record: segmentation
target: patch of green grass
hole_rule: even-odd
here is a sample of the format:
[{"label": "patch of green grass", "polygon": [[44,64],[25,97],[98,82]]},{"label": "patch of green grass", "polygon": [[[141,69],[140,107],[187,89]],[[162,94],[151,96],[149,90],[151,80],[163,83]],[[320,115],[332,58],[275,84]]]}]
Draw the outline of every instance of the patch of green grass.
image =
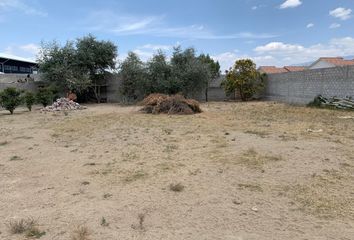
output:
[{"label": "patch of green grass", "polygon": [[324,170],[324,174],[317,175],[313,175],[309,182],[305,183],[292,185],[284,187],[285,195],[294,200],[299,210],[321,218],[331,219],[341,217],[346,217],[353,218],[354,214],[352,210],[353,203],[352,198],[344,193],[349,189],[351,185],[345,187],[344,183],[347,183],[353,180],[353,178],[335,170]]},{"label": "patch of green grass", "polygon": [[8,160],[13,161],[17,161],[24,160],[22,158],[16,155],[9,158],[11,159]]},{"label": "patch of green grass", "polygon": [[256,183],[253,184],[245,183],[241,183],[237,185],[242,189],[247,189],[251,191],[258,192],[263,192],[263,190],[261,186],[258,183],[254,184]]},{"label": "patch of green grass", "polygon": [[109,225],[109,224],[105,218],[103,217],[102,216],[100,225],[104,227],[110,226]]},{"label": "patch of green grass", "polygon": [[256,130],[248,130],[243,133],[255,135],[261,137],[261,138],[265,138],[270,134],[264,131]]},{"label": "patch of green grass", "polygon": [[147,173],[141,170],[137,170],[139,171],[132,172],[128,174],[124,177],[123,181],[126,183],[130,183],[138,180],[146,178],[148,175]]},{"label": "patch of green grass", "polygon": [[176,145],[166,145],[164,150],[163,151],[163,152],[170,153],[178,149],[178,146]]},{"label": "patch of green grass", "polygon": [[38,228],[34,226],[33,227],[27,230],[25,236],[28,238],[34,238],[38,239],[45,235],[47,233],[44,231],[42,231]]},{"label": "patch of green grass", "polygon": [[46,234],[45,232],[40,230],[36,225],[37,225],[37,223],[34,219],[30,218],[26,219],[22,219],[15,221],[10,221],[7,225],[8,228],[10,233],[13,234],[26,234],[24,235],[28,238],[39,238],[45,235]]},{"label": "patch of green grass", "polygon": [[176,183],[178,184],[170,184],[169,188],[171,191],[178,192],[182,192],[184,190],[185,186],[180,183]]},{"label": "patch of green grass", "polygon": [[4,146],[10,143],[7,141],[2,141],[1,143],[0,141],[0,146]]},{"label": "patch of green grass", "polygon": [[60,135],[56,133],[54,133],[50,135],[54,138],[58,138]]},{"label": "patch of green grass", "polygon": [[20,136],[13,138],[16,139],[25,139],[26,140],[33,139],[33,137],[29,136]]},{"label": "patch of green grass", "polygon": [[103,196],[104,199],[107,199],[112,197],[113,195],[109,193],[105,193]]},{"label": "patch of green grass", "polygon": [[255,149],[251,148],[246,151],[239,157],[238,164],[242,164],[246,166],[251,168],[255,168],[262,169],[265,164],[269,162],[274,162],[283,160],[281,156],[269,155],[262,155],[258,153],[257,152]]}]

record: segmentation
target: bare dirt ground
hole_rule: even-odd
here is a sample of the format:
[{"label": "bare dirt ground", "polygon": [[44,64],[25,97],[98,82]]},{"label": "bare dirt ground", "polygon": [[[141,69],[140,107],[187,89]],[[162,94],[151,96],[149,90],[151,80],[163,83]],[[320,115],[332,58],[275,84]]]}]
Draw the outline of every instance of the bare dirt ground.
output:
[{"label": "bare dirt ground", "polygon": [[26,234],[11,234],[9,224],[24,219],[32,218],[37,221],[38,229],[46,232],[40,239],[152,239],[230,240],[253,239],[354,239],[354,120],[339,118],[343,116],[354,116],[352,112],[311,109],[267,102],[245,103],[211,103],[202,105],[203,113],[191,116],[148,115],[137,112],[139,107],[124,107],[116,105],[89,105],[87,110],[65,113],[41,113],[37,111],[30,113],[20,109],[12,116],[0,110],[0,239],[26,239]]}]

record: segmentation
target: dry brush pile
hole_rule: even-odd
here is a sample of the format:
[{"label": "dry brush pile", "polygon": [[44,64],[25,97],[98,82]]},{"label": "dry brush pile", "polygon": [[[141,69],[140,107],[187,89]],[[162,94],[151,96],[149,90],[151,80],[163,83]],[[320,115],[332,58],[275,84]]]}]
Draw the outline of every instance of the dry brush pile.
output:
[{"label": "dry brush pile", "polygon": [[183,96],[179,94],[169,96],[164,94],[151,94],[145,98],[142,102],[143,107],[141,110],[142,112],[156,114],[162,113],[171,114],[181,114],[185,115],[190,114],[201,113],[202,111],[198,101],[191,99],[187,99]]}]

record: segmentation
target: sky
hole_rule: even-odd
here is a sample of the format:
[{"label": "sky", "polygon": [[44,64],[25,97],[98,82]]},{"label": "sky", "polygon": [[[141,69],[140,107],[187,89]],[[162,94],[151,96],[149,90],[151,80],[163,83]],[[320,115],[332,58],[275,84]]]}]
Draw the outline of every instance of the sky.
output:
[{"label": "sky", "polygon": [[169,56],[174,46],[193,47],[200,53],[210,54],[214,59],[219,61],[224,71],[232,66],[237,59],[249,58],[255,61],[257,65],[272,65],[281,66],[305,63],[313,61],[320,57],[350,56],[354,54],[354,0],[124,0],[62,0],[58,1],[44,0],[0,0],[0,55],[11,55],[31,59],[36,59],[41,43],[55,40],[62,44],[69,40],[73,40],[91,33],[100,40],[110,40],[118,46],[119,61],[123,60],[129,51],[135,51],[145,62],[160,48]]}]

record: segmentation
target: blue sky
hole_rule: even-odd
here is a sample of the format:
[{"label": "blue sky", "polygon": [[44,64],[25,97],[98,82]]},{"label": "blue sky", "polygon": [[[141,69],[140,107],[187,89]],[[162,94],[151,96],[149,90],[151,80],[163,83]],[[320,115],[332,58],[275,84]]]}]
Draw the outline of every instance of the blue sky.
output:
[{"label": "blue sky", "polygon": [[41,41],[49,41],[56,40],[62,43],[90,33],[101,39],[113,41],[119,48],[119,60],[124,59],[128,51],[133,51],[139,54],[143,60],[147,60],[159,47],[169,54],[174,46],[179,45],[183,47],[195,47],[199,53],[208,53],[216,59],[220,61],[223,69],[229,68],[237,58],[251,58],[259,65],[276,65],[280,66],[307,62],[323,56],[343,56],[354,55],[354,11],[354,0],[187,0],[131,0],[127,1],[117,0],[70,0],[53,1],[45,0],[0,0],[0,24],[1,28],[0,47],[0,54],[12,55],[34,59],[39,48]]}]

